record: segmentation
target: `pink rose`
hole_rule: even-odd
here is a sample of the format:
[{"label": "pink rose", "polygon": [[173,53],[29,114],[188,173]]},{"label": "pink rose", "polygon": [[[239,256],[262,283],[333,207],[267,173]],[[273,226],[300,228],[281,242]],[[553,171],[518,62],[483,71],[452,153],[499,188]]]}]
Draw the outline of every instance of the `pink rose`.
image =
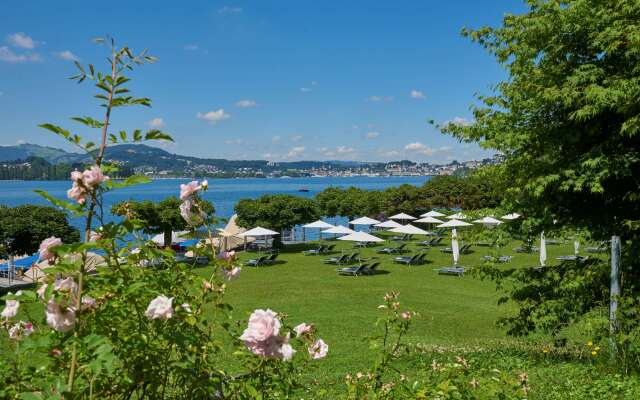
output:
[{"label": "pink rose", "polygon": [[68,278],[61,279],[57,279],[54,284],[54,290],[57,291],[68,292],[74,295],[77,291],[78,286],[76,282],[74,281],[72,277],[66,277]]},{"label": "pink rose", "polygon": [[109,177],[104,175],[103,174],[99,166],[95,165],[90,168],[91,169],[85,170],[82,174],[82,180],[85,187],[93,189],[100,185],[103,182],[109,179]]},{"label": "pink rose", "polygon": [[72,186],[72,188],[67,191],[67,196],[68,198],[76,201],[80,204],[83,205],[86,201],[87,192],[77,183],[75,181]]},{"label": "pink rose", "polygon": [[89,241],[92,242],[94,242],[102,239],[102,235],[100,233],[93,231],[90,232],[90,237]]},{"label": "pink rose", "polygon": [[14,325],[8,330],[9,338],[14,340],[18,340],[23,337],[29,336],[33,331],[33,325],[28,322],[20,321]]},{"label": "pink rose", "polygon": [[310,325],[305,323],[301,323],[293,328],[293,329],[296,333],[296,337],[299,337],[305,334],[313,332],[314,328],[313,325]]},{"label": "pink rose", "polygon": [[269,309],[265,310],[259,309],[253,312],[250,317],[248,322],[248,326],[244,331],[240,338],[242,341],[254,341],[258,342],[265,341],[270,338],[278,335],[281,325],[276,313]]},{"label": "pink rose", "polygon": [[20,303],[18,300],[6,300],[6,302],[5,306],[3,310],[0,314],[0,316],[5,318],[7,319],[15,317],[17,314],[19,309]]},{"label": "pink rose", "polygon": [[58,238],[53,236],[42,241],[39,247],[39,260],[50,260],[55,258],[55,254],[51,252],[51,249],[62,244],[62,240]]},{"label": "pink rose", "polygon": [[309,354],[311,355],[313,359],[319,359],[323,358],[327,355],[328,351],[328,345],[321,339],[317,339],[315,343],[308,349]]},{"label": "pink rose", "polygon": [[48,285],[49,284],[43,284],[36,292],[38,296],[41,300],[43,300],[45,299],[45,295]]},{"label": "pink rose", "polygon": [[189,198],[182,202],[180,206],[180,213],[183,218],[188,224],[193,225],[197,225],[201,223],[204,217],[204,213],[197,213],[192,210],[196,204],[191,198]]},{"label": "pink rose", "polygon": [[289,342],[290,340],[290,336],[288,332],[287,335],[283,337],[281,337],[281,343],[279,351],[281,357],[284,361],[288,361],[292,359],[292,358],[296,352],[293,348]]},{"label": "pink rose", "polygon": [[189,199],[195,193],[199,190],[201,189],[201,185],[199,185],[198,181],[192,181],[187,184],[181,184],[180,187],[180,199],[183,201]]},{"label": "pink rose", "polygon": [[223,270],[226,276],[226,280],[231,281],[235,279],[240,275],[241,269],[240,267],[235,267],[229,270],[225,269],[223,269]]},{"label": "pink rose", "polygon": [[52,298],[47,304],[45,310],[46,322],[50,327],[59,332],[67,332],[75,327],[76,320],[75,309],[72,307],[68,307],[64,309]]},{"label": "pink rose", "polygon": [[150,320],[157,319],[162,319],[167,320],[173,317],[173,309],[172,304],[173,298],[169,298],[163,295],[160,295],[150,302],[145,314]]}]

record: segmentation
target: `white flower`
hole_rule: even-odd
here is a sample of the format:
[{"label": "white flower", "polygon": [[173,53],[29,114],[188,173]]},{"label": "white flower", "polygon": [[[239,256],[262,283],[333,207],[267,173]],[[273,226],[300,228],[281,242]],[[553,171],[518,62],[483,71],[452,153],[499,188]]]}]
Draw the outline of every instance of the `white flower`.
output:
[{"label": "white flower", "polygon": [[160,295],[150,302],[145,314],[149,319],[162,319],[167,320],[173,317],[173,311],[172,304],[173,298],[168,298],[164,295]]},{"label": "white flower", "polygon": [[327,355],[328,351],[328,345],[321,339],[317,339],[315,343],[308,349],[309,354],[311,355],[313,359],[319,359],[323,358]]},{"label": "white flower", "polygon": [[5,307],[1,313],[0,312],[0,316],[1,316],[7,319],[15,317],[17,314],[19,309],[20,303],[18,300],[7,300],[6,303]]},{"label": "white flower", "polygon": [[82,296],[81,303],[82,310],[93,309],[96,305],[96,301],[93,297],[87,296]]},{"label": "white flower", "polygon": [[192,310],[189,304],[187,303],[183,303],[181,306],[182,309],[189,314],[192,314]]},{"label": "white flower", "polygon": [[75,309],[72,307],[68,307],[64,309],[58,305],[52,297],[47,304],[45,310],[46,322],[50,327],[59,332],[66,332],[74,328],[76,321]]},{"label": "white flower", "polygon": [[296,352],[293,348],[289,342],[290,338],[289,334],[287,334],[283,339],[283,341],[279,351],[284,361],[288,361],[291,360]]}]

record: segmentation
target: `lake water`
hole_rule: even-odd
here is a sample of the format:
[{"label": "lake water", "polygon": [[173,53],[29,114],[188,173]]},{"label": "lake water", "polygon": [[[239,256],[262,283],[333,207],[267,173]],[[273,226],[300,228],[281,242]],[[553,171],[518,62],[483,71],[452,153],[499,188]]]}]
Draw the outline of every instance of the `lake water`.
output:
[{"label": "lake water", "polygon": [[[357,177],[288,178],[268,179],[209,179],[209,190],[202,195],[205,199],[211,201],[215,206],[217,216],[227,218],[231,216],[235,205],[241,198],[256,198],[266,194],[288,194],[311,197],[329,187],[348,187],[352,186],[363,189],[383,189],[404,184],[410,184],[419,186],[425,183],[431,177],[368,177],[361,176]],[[66,192],[70,186],[70,181],[0,181],[0,205],[15,206],[23,204],[48,204],[48,202],[32,191],[36,189],[44,190],[53,196],[62,199],[66,199]],[[166,179],[154,181],[150,183],[113,191],[105,194],[105,209],[109,209],[112,204],[128,199],[159,201],[171,195],[179,195],[179,185],[190,181],[186,179]],[[81,227],[80,221],[71,221],[74,225]],[[301,188],[309,189],[309,192],[299,192]],[[333,221],[333,223],[345,221]]]}]

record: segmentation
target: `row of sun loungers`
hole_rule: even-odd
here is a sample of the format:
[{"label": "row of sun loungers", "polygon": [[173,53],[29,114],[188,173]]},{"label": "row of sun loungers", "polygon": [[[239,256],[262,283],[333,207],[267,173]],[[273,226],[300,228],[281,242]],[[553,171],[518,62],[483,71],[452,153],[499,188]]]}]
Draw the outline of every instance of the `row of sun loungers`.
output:
[{"label": "row of sun loungers", "polygon": [[442,237],[438,237],[431,239],[416,243],[417,244],[423,246],[427,246],[431,247],[438,246],[440,245],[443,239]]}]

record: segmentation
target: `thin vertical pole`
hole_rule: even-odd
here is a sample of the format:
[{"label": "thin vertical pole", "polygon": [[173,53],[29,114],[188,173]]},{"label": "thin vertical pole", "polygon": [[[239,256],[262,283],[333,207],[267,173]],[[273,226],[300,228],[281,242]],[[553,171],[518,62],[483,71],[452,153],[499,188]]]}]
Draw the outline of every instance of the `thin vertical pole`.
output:
[{"label": "thin vertical pole", "polygon": [[610,326],[610,334],[611,360],[613,361],[616,355],[617,351],[616,345],[613,336],[618,330],[618,322],[616,314],[618,307],[618,301],[620,294],[620,274],[621,252],[621,242],[619,236],[612,236],[611,241],[611,265],[610,288],[610,308],[609,312]]}]

